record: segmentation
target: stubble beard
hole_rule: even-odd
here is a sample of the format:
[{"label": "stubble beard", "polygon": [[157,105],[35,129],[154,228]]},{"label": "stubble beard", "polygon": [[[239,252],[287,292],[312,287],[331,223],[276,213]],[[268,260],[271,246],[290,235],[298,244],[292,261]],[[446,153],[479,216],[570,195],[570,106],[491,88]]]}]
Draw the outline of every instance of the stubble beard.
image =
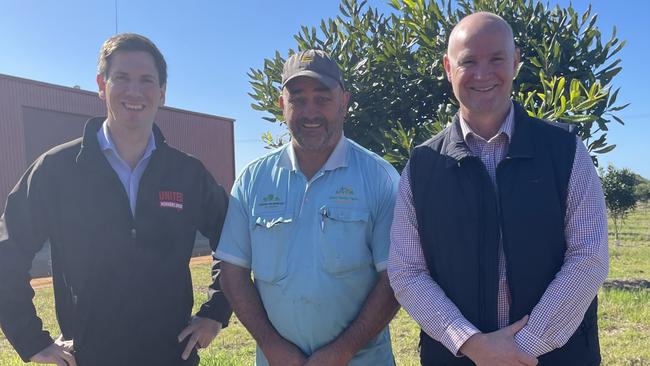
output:
[{"label": "stubble beard", "polygon": [[[312,152],[318,152],[329,146],[333,135],[329,121],[320,117],[312,120],[308,119],[301,119],[296,123],[297,127],[290,128],[291,135],[301,149]],[[311,122],[319,123],[325,129],[325,133],[322,137],[320,141],[315,144],[306,140],[302,133],[305,129],[302,124]]]}]

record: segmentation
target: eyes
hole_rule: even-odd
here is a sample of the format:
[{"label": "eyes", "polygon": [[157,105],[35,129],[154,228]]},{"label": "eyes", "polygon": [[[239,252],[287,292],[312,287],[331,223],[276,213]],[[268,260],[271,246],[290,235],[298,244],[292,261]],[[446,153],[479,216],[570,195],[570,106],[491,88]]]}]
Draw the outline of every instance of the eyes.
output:
[{"label": "eyes", "polygon": [[[463,59],[459,60],[458,65],[461,67],[467,68],[472,67],[478,64],[480,60],[473,58],[465,58],[467,59]],[[504,63],[505,59],[505,57],[501,56],[494,56],[489,58],[489,63],[493,65],[500,65]]]},{"label": "eyes", "polygon": [[141,78],[141,82],[148,84],[153,84],[157,82],[153,77],[149,77],[145,76],[146,77]]},{"label": "eyes", "polygon": [[123,75],[114,75],[109,77],[108,81],[117,86],[123,85],[127,84],[129,80],[127,76]]},{"label": "eyes", "polygon": [[[306,105],[309,99],[305,96],[298,96],[294,97],[290,97],[288,101],[290,105],[294,107],[294,108],[307,106]],[[314,103],[318,106],[325,106],[329,105],[332,101],[332,97],[325,95],[316,95],[313,99]]]},{"label": "eyes", "polygon": [[[117,73],[109,77],[113,84],[118,85],[122,85],[128,83],[131,79],[128,74]],[[148,86],[157,84],[157,81],[155,77],[148,75],[144,75],[138,78],[139,82]]]}]

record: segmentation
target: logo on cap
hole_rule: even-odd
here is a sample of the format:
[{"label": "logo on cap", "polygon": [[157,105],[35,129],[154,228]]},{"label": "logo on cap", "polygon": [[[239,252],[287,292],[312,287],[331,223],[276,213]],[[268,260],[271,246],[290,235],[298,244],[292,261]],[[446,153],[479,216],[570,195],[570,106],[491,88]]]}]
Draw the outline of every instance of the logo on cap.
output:
[{"label": "logo on cap", "polygon": [[282,88],[284,88],[289,81],[299,76],[305,76],[317,79],[329,89],[334,88],[339,85],[343,88],[343,81],[340,69],[336,62],[324,51],[311,49],[292,54],[284,65],[282,75]]}]

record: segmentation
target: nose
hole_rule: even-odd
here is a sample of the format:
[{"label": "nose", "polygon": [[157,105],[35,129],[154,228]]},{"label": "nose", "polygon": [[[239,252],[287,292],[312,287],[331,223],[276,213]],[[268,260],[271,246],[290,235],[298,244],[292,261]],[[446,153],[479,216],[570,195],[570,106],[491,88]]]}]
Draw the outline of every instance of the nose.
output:
[{"label": "nose", "polygon": [[317,105],[314,101],[309,101],[307,102],[306,102],[304,107],[303,110],[303,116],[311,120],[320,115],[320,113],[319,109]]},{"label": "nose", "polygon": [[476,66],[474,72],[474,78],[478,80],[483,80],[489,78],[492,72],[491,65],[488,63],[483,62],[479,62]]},{"label": "nose", "polygon": [[137,81],[130,81],[126,86],[126,93],[129,95],[142,95],[143,87],[142,83],[141,83]]}]

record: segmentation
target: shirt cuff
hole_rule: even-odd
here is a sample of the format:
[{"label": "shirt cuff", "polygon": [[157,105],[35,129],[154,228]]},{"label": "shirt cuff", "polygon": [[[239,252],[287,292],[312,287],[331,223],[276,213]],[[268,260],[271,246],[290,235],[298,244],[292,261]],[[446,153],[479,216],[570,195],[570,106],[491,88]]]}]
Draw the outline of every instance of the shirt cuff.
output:
[{"label": "shirt cuff", "polygon": [[471,336],[480,332],[475,326],[464,318],[460,317],[453,321],[442,334],[440,341],[445,347],[458,357],[464,357],[459,351],[461,347]]},{"label": "shirt cuff", "polygon": [[14,339],[14,346],[21,359],[26,363],[30,362],[31,357],[35,355],[53,343],[54,341],[46,331],[42,331],[33,339],[27,340],[26,338],[18,340]]},{"label": "shirt cuff", "polygon": [[555,349],[554,347],[535,335],[530,331],[528,326],[524,326],[518,333],[516,333],[514,338],[517,345],[525,352],[534,357],[538,357],[551,351]]},{"label": "shirt cuff", "polygon": [[219,259],[234,265],[245,268],[249,268],[250,270],[251,266],[249,262],[248,262],[244,259],[229,254],[219,250],[217,250],[214,254],[214,258]]},{"label": "shirt cuff", "polygon": [[220,322],[222,324],[222,328],[226,328],[228,326],[230,318],[232,314],[232,309],[225,296],[222,292],[214,292],[211,296],[210,300],[202,305],[199,310],[196,314],[196,316],[207,318]]},{"label": "shirt cuff", "polygon": [[386,260],[379,263],[375,264],[375,268],[377,272],[381,272],[387,270],[388,264],[388,260]]}]

